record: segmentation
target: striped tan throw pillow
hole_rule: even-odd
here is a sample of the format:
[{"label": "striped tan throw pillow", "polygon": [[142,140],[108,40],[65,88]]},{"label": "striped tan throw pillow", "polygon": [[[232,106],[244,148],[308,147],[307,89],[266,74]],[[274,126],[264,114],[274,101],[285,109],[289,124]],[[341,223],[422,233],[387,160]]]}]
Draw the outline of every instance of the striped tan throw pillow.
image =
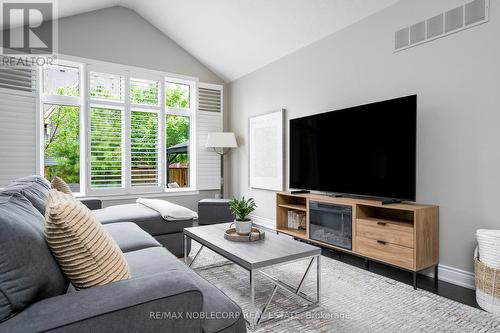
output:
[{"label": "striped tan throw pillow", "polygon": [[67,194],[72,194],[72,192],[69,186],[64,180],[57,176],[55,176],[52,181],[51,184],[51,188]]},{"label": "striped tan throw pillow", "polygon": [[130,273],[127,261],[119,247],[88,208],[72,196],[53,189],[49,191],[48,203],[45,215],[45,234],[48,244],[62,269],[72,284],[77,288],[82,289],[130,278]]}]

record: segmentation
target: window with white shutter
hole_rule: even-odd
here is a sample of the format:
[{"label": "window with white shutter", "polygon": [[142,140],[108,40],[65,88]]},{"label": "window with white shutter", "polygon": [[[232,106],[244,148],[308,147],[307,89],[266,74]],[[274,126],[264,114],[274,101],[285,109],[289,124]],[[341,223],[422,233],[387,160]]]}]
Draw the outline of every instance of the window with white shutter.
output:
[{"label": "window with white shutter", "polygon": [[91,170],[90,183],[92,189],[107,188],[121,188],[123,185],[123,138],[122,133],[123,115],[123,111],[119,109],[92,107],[90,111],[90,166]]},{"label": "window with white shutter", "polygon": [[0,187],[7,185],[14,179],[31,174],[37,173],[36,154],[36,75],[35,68],[28,66],[6,66],[2,60],[0,67],[0,173]]},{"label": "window with white shutter", "polygon": [[200,83],[198,90],[198,181],[198,188],[201,190],[216,190],[220,189],[221,183],[221,160],[220,155],[205,147],[208,133],[211,132],[223,132],[223,110],[222,106],[223,94],[223,87],[219,85],[206,84]]},{"label": "window with white shutter", "polygon": [[146,79],[137,77],[130,77],[129,81],[130,119],[130,162],[128,167],[130,174],[130,184],[134,192],[149,191],[157,192],[162,190],[161,184],[162,180],[160,176],[161,172],[161,156],[160,132],[162,108],[160,100],[161,82],[159,76],[157,80]]},{"label": "window with white shutter", "polygon": [[126,171],[126,132],[127,116],[125,99],[126,93],[125,86],[126,76],[121,74],[93,71],[89,71],[90,123],[90,191],[112,190],[117,193],[127,186]]},{"label": "window with white shutter", "polygon": [[159,133],[158,128],[158,114],[154,112],[140,111],[131,111],[131,184],[133,187],[146,186],[159,186],[159,156],[158,137]]},{"label": "window with white shutter", "polygon": [[[30,172],[22,172],[19,176],[36,173],[40,169],[48,179],[58,175],[69,182],[75,192],[85,195],[112,195],[169,192],[197,189],[197,123],[197,79],[171,77],[164,73],[153,71],[142,71],[136,68],[100,62],[79,63],[61,60],[54,64],[44,66],[36,82],[40,82],[39,99],[40,125],[33,141],[38,142],[40,164],[34,163]],[[36,109],[36,91],[23,82],[30,82],[26,77],[19,85],[18,94],[32,94],[34,101],[30,110]],[[13,84],[13,71],[7,71],[4,80],[0,68],[0,98],[3,91],[2,85]],[[25,125],[14,130],[32,133],[37,131]],[[1,144],[1,152],[14,149]],[[25,145],[36,152],[36,144]],[[0,113],[1,121],[8,116]],[[4,176],[9,181],[16,177]],[[1,158],[0,164],[7,158]],[[29,71],[18,71],[23,74]]]}]

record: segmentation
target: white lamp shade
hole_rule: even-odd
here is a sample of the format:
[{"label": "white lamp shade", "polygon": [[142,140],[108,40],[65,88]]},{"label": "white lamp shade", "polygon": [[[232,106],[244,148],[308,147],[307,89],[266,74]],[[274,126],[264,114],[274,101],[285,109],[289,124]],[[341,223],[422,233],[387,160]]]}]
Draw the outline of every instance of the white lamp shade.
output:
[{"label": "white lamp shade", "polygon": [[206,146],[208,148],[236,148],[237,144],[236,139],[234,133],[230,132],[209,132],[207,137]]}]

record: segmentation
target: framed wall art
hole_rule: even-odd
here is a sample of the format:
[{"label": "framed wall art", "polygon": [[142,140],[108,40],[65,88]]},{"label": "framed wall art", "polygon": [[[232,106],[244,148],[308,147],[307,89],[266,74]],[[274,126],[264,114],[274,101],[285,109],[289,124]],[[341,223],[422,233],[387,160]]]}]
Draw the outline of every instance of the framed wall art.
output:
[{"label": "framed wall art", "polygon": [[284,144],[285,136],[285,109],[280,110],[265,114],[251,117],[249,119],[249,186],[252,188],[280,191],[284,190],[284,163],[285,157],[284,152],[285,148]]}]

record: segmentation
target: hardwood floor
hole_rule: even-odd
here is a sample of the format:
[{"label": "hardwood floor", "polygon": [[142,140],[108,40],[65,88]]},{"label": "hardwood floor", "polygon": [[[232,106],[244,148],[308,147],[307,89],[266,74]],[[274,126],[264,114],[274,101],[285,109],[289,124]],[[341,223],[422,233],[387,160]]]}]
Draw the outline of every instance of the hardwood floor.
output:
[{"label": "hardwood floor", "polygon": [[[476,308],[479,308],[475,298],[475,291],[473,290],[442,281],[439,281],[438,290],[435,290],[434,285],[434,279],[430,277],[422,275],[418,275],[418,288],[426,290],[439,295]],[[412,285],[412,273],[376,262],[370,261],[370,271],[410,285]],[[360,268],[365,268],[365,259],[350,254],[334,251],[329,249],[323,248],[321,253],[326,256]]]}]

